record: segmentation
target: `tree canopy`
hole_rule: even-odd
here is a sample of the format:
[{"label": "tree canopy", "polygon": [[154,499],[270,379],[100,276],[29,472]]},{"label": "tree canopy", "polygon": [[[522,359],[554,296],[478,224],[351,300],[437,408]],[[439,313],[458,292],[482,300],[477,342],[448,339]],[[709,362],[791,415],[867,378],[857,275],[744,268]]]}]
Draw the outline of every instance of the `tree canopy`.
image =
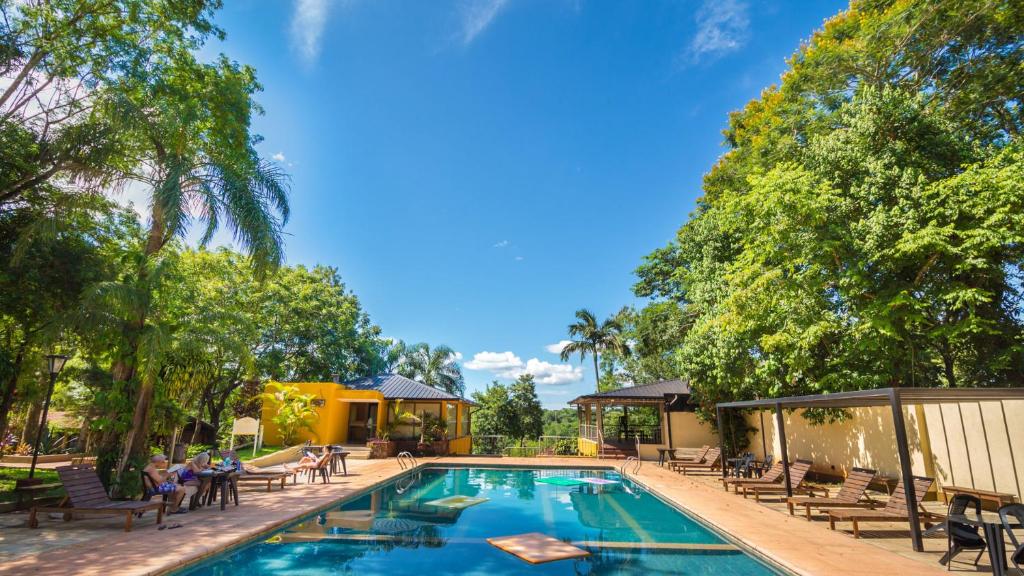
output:
[{"label": "tree canopy", "polygon": [[[648,364],[668,359],[677,373],[690,379],[696,395],[706,407],[717,401],[890,386],[1019,386],[1024,384],[1024,330],[1021,299],[1024,181],[1021,100],[1024,90],[1024,13],[1014,1],[853,1],[849,9],[829,20],[793,56],[780,82],[730,116],[725,138],[729,149],[706,175],[699,205],[669,245],[648,255],[637,271],[636,295],[652,299],[636,316],[664,327],[637,339],[639,356]],[[671,342],[655,337],[671,333]]]}]

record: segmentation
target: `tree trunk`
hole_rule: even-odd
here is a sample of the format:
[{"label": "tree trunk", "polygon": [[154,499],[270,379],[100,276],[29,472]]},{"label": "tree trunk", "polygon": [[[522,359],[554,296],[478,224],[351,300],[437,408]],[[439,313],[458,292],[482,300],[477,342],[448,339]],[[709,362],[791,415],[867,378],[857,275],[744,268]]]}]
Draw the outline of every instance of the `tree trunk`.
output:
[{"label": "tree trunk", "polygon": [[26,418],[23,431],[20,438],[20,442],[29,444],[30,446],[34,444],[39,428],[41,413],[41,407],[40,403],[33,402],[29,407]]},{"label": "tree trunk", "polygon": [[[150,410],[154,394],[154,384],[149,377],[143,379],[137,394],[131,427],[127,432],[121,456],[117,466],[117,477],[121,476],[132,455],[142,455],[146,449],[146,439],[148,435]],[[120,362],[115,366],[114,380],[128,382],[134,375],[139,347],[139,337],[146,324],[150,299],[148,293],[133,322],[126,329],[129,333],[127,349]],[[148,275],[148,263],[158,253],[165,243],[164,234],[164,224],[162,210],[158,202],[154,202],[149,233],[143,261],[136,276],[140,288],[145,285]]]},{"label": "tree trunk", "polygon": [[593,355],[594,366],[595,370],[595,392],[600,393],[600,382],[599,365],[598,354],[595,348]]}]

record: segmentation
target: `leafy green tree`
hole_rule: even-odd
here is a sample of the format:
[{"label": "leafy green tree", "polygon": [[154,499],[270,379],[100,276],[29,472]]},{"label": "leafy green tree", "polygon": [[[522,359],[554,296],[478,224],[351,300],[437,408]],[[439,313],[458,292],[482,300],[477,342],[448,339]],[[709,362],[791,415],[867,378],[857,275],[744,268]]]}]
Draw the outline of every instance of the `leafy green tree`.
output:
[{"label": "leafy green tree", "polygon": [[421,382],[429,386],[460,396],[464,393],[465,386],[462,371],[456,360],[455,351],[446,345],[440,345],[433,347],[426,343],[418,343],[404,349],[398,365],[398,374]]},{"label": "leafy green tree", "polygon": [[472,425],[474,435],[499,435],[520,441],[535,438],[542,434],[544,425],[544,413],[537,396],[533,375],[525,374],[508,386],[495,381],[483,391],[473,392],[473,399],[479,406],[474,413]]},{"label": "leafy green tree", "polygon": [[543,434],[543,411],[536,392],[536,388],[533,375],[529,374],[522,374],[509,388],[509,400],[508,409],[514,414],[512,436],[520,439],[535,438]]},{"label": "leafy green tree", "polygon": [[126,80],[150,75],[150,65],[156,61],[186,57],[212,35],[219,37],[223,34],[210,22],[214,11],[220,7],[220,1],[194,0],[52,0],[44,2],[22,2],[2,0],[0,4],[0,87],[0,142],[5,152],[0,158],[0,205],[15,202],[45,183],[60,179],[76,182],[77,189],[98,190],[119,179],[118,173],[131,159],[120,139],[121,118],[106,107]]},{"label": "leafy green tree", "polygon": [[292,445],[298,432],[303,429],[312,430],[312,426],[317,417],[318,413],[312,403],[316,395],[301,393],[297,386],[274,382],[268,385],[263,397],[265,402],[274,407],[274,414],[271,419],[277,425],[284,445]]},{"label": "leafy green tree", "polygon": [[560,356],[563,361],[567,361],[577,353],[582,361],[589,354],[593,359],[595,375],[595,385],[599,387],[601,379],[599,368],[599,357],[602,352],[608,352],[622,356],[629,355],[629,346],[622,334],[623,330],[619,317],[612,317],[599,323],[593,313],[586,309],[579,309],[575,314],[577,321],[569,325],[568,334],[572,340],[562,349]]},{"label": "leafy green tree", "polygon": [[262,285],[256,298],[260,328],[259,343],[253,351],[258,377],[266,379],[284,380],[329,381],[335,374],[343,380],[370,375],[384,346],[379,328],[370,322],[357,297],[346,288],[337,269],[324,266],[312,267],[296,266],[283,268]]},{"label": "leafy green tree", "polygon": [[1021,75],[1015,72],[1024,54],[1024,21],[1013,2],[903,1],[854,1],[849,9],[829,20],[793,57],[781,83],[731,115],[725,135],[729,150],[706,175],[699,207],[669,245],[650,254],[637,271],[636,295],[655,299],[643,310],[669,339],[645,342],[633,335],[640,358],[670,360],[694,388],[695,396],[706,409],[723,400],[891,386],[1018,386],[1024,383],[1021,227]]}]

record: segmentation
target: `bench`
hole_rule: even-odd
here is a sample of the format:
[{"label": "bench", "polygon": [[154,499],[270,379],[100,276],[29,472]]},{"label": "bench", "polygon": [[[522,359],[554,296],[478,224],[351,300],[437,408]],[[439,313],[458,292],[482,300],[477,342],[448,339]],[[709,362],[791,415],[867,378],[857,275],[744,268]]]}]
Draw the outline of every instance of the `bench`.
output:
[{"label": "bench", "polygon": [[1017,495],[973,488],[954,486],[943,486],[942,489],[944,502],[948,505],[952,497],[957,494],[962,494],[974,496],[983,502],[988,502],[994,504],[996,508],[1000,507],[1007,504],[1013,504],[1016,500]]}]

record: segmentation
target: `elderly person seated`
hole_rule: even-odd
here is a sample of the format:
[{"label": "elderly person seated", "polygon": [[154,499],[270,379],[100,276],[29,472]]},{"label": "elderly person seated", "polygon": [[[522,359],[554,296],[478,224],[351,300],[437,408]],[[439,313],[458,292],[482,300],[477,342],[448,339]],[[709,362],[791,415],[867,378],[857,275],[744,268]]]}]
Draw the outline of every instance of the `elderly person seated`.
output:
[{"label": "elderly person seated", "polygon": [[207,452],[200,452],[189,461],[182,469],[179,474],[182,482],[188,487],[194,487],[198,495],[198,502],[203,502],[211,486],[208,478],[204,479],[203,477],[210,468],[210,454]]},{"label": "elderly person seated", "polygon": [[182,503],[190,492],[186,487],[178,483],[178,477],[176,472],[165,472],[159,467],[167,461],[167,457],[161,453],[152,456],[149,463],[142,471],[144,479],[144,488],[147,498],[158,495],[169,497],[173,513],[184,513],[188,511],[187,507],[182,507]]}]

